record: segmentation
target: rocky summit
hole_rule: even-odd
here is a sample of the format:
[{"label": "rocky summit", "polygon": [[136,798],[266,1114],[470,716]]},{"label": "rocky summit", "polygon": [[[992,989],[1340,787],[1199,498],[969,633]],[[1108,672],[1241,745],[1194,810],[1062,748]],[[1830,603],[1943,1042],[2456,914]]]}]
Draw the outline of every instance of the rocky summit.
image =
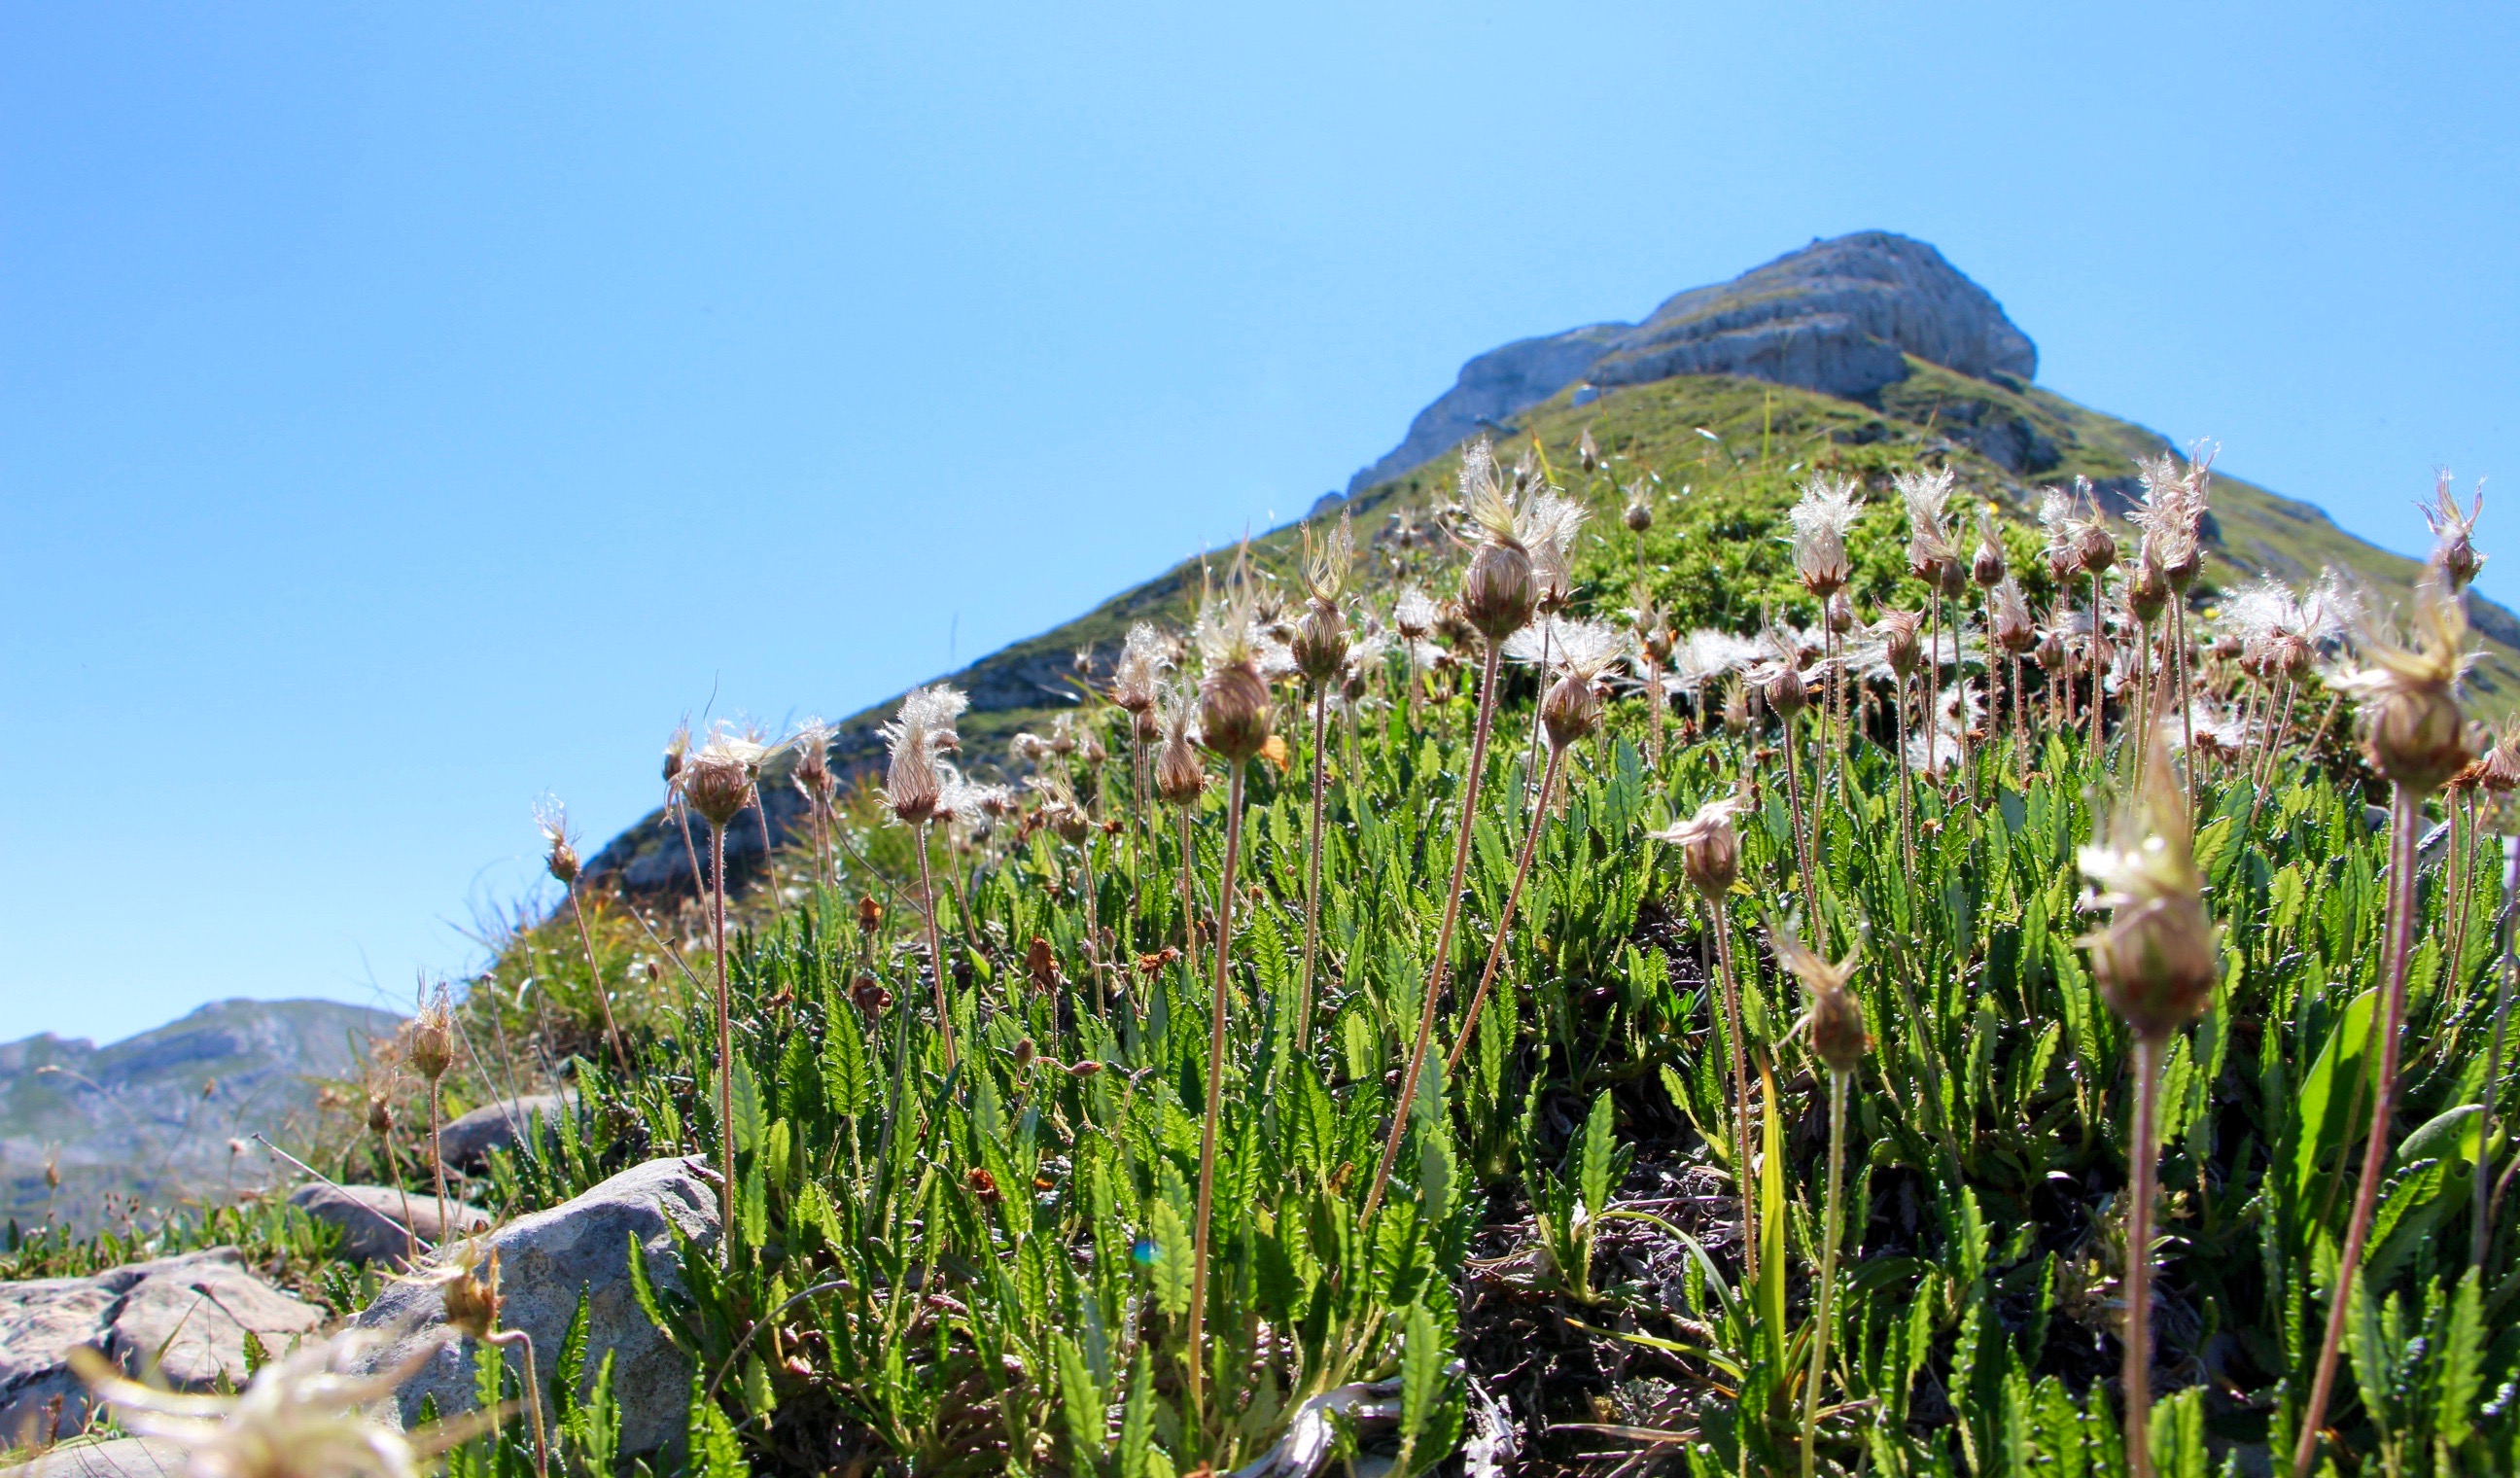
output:
[{"label": "rocky summit", "polygon": [[1908,377],[1908,355],[1978,379],[2035,377],[2037,348],[1988,292],[1954,267],[1930,244],[1877,230],[1816,242],[1728,282],[1676,293],[1640,324],[1599,324],[1509,343],[1467,361],[1455,386],[1417,415],[1400,446],[1351,478],[1352,496],[1450,451],[1459,442],[1579,382],[1606,385],[1642,383],[1685,375],[1732,375],[1860,399]]}]

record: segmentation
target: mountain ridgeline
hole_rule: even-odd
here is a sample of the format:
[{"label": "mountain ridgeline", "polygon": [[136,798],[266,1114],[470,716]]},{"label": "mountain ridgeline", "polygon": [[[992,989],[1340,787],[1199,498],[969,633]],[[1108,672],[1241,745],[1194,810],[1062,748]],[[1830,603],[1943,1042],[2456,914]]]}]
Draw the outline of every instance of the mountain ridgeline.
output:
[{"label": "mountain ridgeline", "polygon": [[[2136,495],[2135,461],[2172,449],[2160,434],[2082,406],[2036,385],[2037,346],[1989,294],[1925,243],[1882,231],[1815,242],[1726,283],[1679,292],[1637,324],[1603,323],[1511,342],[1467,361],[1454,385],[1415,417],[1403,440],[1317,511],[1353,513],[1362,538],[1386,520],[1421,518],[1446,499],[1461,444],[1481,433],[1567,449],[1585,429],[1685,502],[1692,490],[1728,488],[1765,500],[1757,515],[1708,532],[1733,549],[1733,573],[1759,566],[1759,547],[1780,532],[1794,478],[1818,468],[1876,478],[1894,467],[1934,460],[1957,470],[1963,487],[2027,520],[2041,487],[2088,476],[2104,508],[2123,515]],[[1130,624],[1143,619],[1187,624],[1199,585],[1198,561],[1186,561],[1065,624],[939,677],[970,694],[963,737],[983,769],[1004,739],[1075,703],[1078,652],[1104,673]],[[2418,563],[2354,537],[2317,508],[2218,473],[2214,481],[2208,570],[2197,601],[2260,573],[2305,582],[2329,565],[2362,579],[2385,602],[2410,589]],[[638,892],[688,890],[695,878],[680,831],[658,811],[613,839],[589,863],[588,875]],[[2471,681],[2480,713],[2507,710],[2520,691],[2520,621],[2500,605],[2470,596],[2483,653]],[[843,773],[867,774],[880,759],[879,729],[898,697],[868,707],[837,726],[832,761]],[[761,789],[771,835],[782,842],[804,823],[805,805],[780,769]],[[1694,609],[1700,581],[1682,560],[1655,566],[1655,596],[1670,612]],[[728,835],[730,868],[758,869],[764,829],[743,825]],[[1253,541],[1263,560],[1283,560],[1294,539],[1288,527]],[[1597,590],[1604,608],[1626,605],[1625,588]],[[1754,608],[1713,613],[1745,626]]]}]

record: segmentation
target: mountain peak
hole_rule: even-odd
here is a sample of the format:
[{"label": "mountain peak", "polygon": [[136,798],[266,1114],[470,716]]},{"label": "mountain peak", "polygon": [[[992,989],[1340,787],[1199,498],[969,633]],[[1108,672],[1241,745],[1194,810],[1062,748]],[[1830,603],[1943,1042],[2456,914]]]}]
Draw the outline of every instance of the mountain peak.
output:
[{"label": "mountain peak", "polygon": [[1579,380],[1604,385],[1642,383],[1682,375],[1735,375],[1860,399],[1907,377],[1906,355],[1976,378],[2033,378],[2037,349],[1993,298],[1928,244],[1891,232],[1866,231],[1813,243],[1719,285],[1688,290],[1667,299],[1640,324],[1598,324],[1505,345],[1469,360],[1453,388],[1418,414],[1400,447],[1354,476],[1348,490],[1353,495],[1442,454],[1480,428],[1547,399]]}]

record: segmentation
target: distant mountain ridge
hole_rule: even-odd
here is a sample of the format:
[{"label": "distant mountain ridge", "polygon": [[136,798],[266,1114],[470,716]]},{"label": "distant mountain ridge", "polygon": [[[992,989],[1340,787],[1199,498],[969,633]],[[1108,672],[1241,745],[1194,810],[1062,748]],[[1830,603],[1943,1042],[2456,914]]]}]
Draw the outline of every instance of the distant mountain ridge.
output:
[{"label": "distant mountain ridge", "polygon": [[[1587,424],[1675,457],[1695,428],[1727,423],[1756,437],[1766,408],[1836,423],[1832,437],[1857,442],[1889,440],[1964,467],[2025,516],[2039,484],[2088,475],[2110,510],[2123,513],[2135,491],[2134,460],[2173,449],[2161,434],[2069,401],[2035,384],[2038,349],[1994,297],[1924,242],[1872,230],[1813,243],[1724,283],[1675,293],[1639,324],[1603,323],[1519,340],[1472,357],[1446,391],[1418,414],[1400,444],[1353,476],[1341,501],[1363,520],[1396,500],[1438,500],[1452,456],[1471,435],[1534,432],[1569,441]],[[1193,560],[1107,600],[1080,617],[934,679],[964,688],[972,700],[963,727],[967,754],[991,761],[995,742],[1074,703],[1075,653],[1089,649],[1104,667],[1133,620],[1184,621],[1200,577]],[[2320,509],[2217,473],[2208,578],[2227,583],[2264,572],[2304,582],[2331,563],[2368,581],[2384,598],[2410,587],[2418,565],[2341,529]],[[640,892],[689,889],[695,877],[681,833],[656,811],[613,839],[588,861],[588,876]],[[2473,680],[2481,715],[2509,709],[2520,691],[2520,618],[2473,594],[2470,612],[2485,648]],[[865,773],[880,761],[878,730],[898,696],[863,709],[837,726],[832,761],[844,773]],[[784,840],[803,822],[804,803],[779,771],[762,787],[771,836]],[[730,869],[747,873],[761,865],[762,829],[746,823],[728,835]],[[1255,551],[1282,554],[1287,529],[1254,540]]]},{"label": "distant mountain ridge", "polygon": [[[104,1047],[46,1033],[0,1046],[0,1214],[33,1226],[49,1213],[75,1226],[92,1227],[110,1190],[160,1207],[195,1193],[260,1184],[269,1161],[259,1144],[231,1163],[228,1142],[262,1132],[283,1142],[314,1109],[317,1080],[350,1077],[360,1071],[370,1039],[392,1034],[402,1019],[392,1012],[326,1001],[227,1001],[204,1006],[178,1020]],[[46,1165],[56,1164],[63,1182],[57,1192],[46,1185]]]}]

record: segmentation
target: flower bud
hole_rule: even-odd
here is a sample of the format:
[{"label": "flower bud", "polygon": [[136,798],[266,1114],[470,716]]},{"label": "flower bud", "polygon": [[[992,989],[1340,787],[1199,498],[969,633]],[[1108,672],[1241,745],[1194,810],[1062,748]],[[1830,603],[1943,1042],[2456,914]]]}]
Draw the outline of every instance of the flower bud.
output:
[{"label": "flower bud", "polygon": [[1182,734],[1176,733],[1168,738],[1156,760],[1154,777],[1159,797],[1168,804],[1187,806],[1196,802],[1203,790],[1206,779],[1204,768],[1196,750]]},{"label": "flower bud", "polygon": [[1641,535],[1648,531],[1653,524],[1654,516],[1649,504],[1642,498],[1632,499],[1626,506],[1623,517],[1626,525],[1631,531]]},{"label": "flower bud", "polygon": [[1230,764],[1241,763],[1257,755],[1270,738],[1273,707],[1267,686],[1253,666],[1245,662],[1232,662],[1210,671],[1199,688],[1199,725],[1202,742]]},{"label": "flower bud", "polygon": [[1739,876],[1739,840],[1732,819],[1741,802],[1727,796],[1701,806],[1690,818],[1648,837],[1679,848],[1685,878],[1703,897],[1711,901],[1728,894]]},{"label": "flower bud", "polygon": [[2461,530],[2445,539],[2434,553],[2434,562],[2447,578],[2452,591],[2462,590],[2473,581],[2481,566],[2482,561],[2468,534]]},{"label": "flower bud", "polygon": [[882,916],[882,906],[870,894],[862,894],[856,905],[856,922],[862,934],[873,936],[880,926]]},{"label": "flower bud", "polygon": [[442,1079],[452,1066],[453,1043],[451,1015],[441,991],[439,998],[417,1011],[406,1028],[405,1056],[412,1069],[432,1084]]},{"label": "flower bud", "polygon": [[985,1205],[997,1205],[1002,1200],[1003,1194],[992,1173],[983,1167],[972,1167],[967,1174],[967,1185],[973,1195]]},{"label": "flower bud", "polygon": [[2007,562],[2002,547],[1991,536],[1982,537],[1974,553],[1969,571],[1970,577],[1981,588],[1991,589],[2002,583],[2007,573]]},{"label": "flower bud", "polygon": [[2165,580],[2175,594],[2184,597],[2203,570],[2205,555],[2201,540],[2191,538],[2184,541],[2178,557],[2163,566],[2162,572]]},{"label": "flower bud", "polygon": [[494,1246],[476,1266],[463,1266],[442,1283],[441,1300],[446,1326],[476,1340],[486,1340],[499,1331],[503,1301],[499,1288],[500,1278],[499,1251]]},{"label": "flower bud", "polygon": [[2130,610],[2140,624],[2148,626],[2160,617],[2167,605],[2171,593],[2166,576],[2161,568],[2147,554],[2138,558],[2127,585],[2126,597]]},{"label": "flower bud", "polygon": [[2097,576],[2115,564],[2118,551],[2116,539],[2104,524],[2096,520],[2084,524],[2076,536],[2073,551],[2079,568],[2084,574]]},{"label": "flower bud", "polygon": [[1900,679],[1904,680],[1913,675],[1923,661],[1917,614],[1912,611],[1893,610],[1882,612],[1876,624],[1882,636],[1884,661]]},{"label": "flower bud", "polygon": [[1340,674],[1350,644],[1346,624],[1335,605],[1312,601],[1296,629],[1290,650],[1300,675],[1317,691],[1325,688]]},{"label": "flower bud", "polygon": [[1939,591],[1946,600],[1958,600],[1965,594],[1970,577],[1970,568],[1955,560],[1939,562],[1937,570]]},{"label": "flower bud", "polygon": [[2410,688],[2387,694],[2371,709],[2365,748],[2373,767],[2386,779],[2420,793],[2430,793],[2467,763],[2469,753],[2464,717],[2454,696],[2445,688]]},{"label": "flower bud", "polygon": [[[740,757],[711,744],[687,760],[681,778],[682,791],[691,804],[713,828],[723,829],[750,802],[753,792],[752,768]],[[932,768],[928,772],[931,808],[935,781]]]},{"label": "flower bud", "polygon": [[2160,1041],[2186,1024],[2203,1010],[2220,976],[2221,964],[2215,934],[2199,898],[2183,893],[2157,897],[2133,906],[2121,906],[2109,926],[2090,938],[2094,977],[2104,998],[2138,1036]]},{"label": "flower bud", "polygon": [[1027,1070],[1034,1064],[1038,1054],[1036,1044],[1029,1036],[1018,1040],[1012,1051],[1012,1058],[1014,1066],[1018,1071]]},{"label": "flower bud", "polygon": [[1540,597],[1530,555],[1518,544],[1491,539],[1478,545],[1463,575],[1460,603],[1462,615],[1476,632],[1492,642],[1500,642],[1530,622]]},{"label": "flower bud", "polygon": [[1763,688],[1763,697],[1783,721],[1789,723],[1808,705],[1808,692],[1799,668],[1790,661],[1776,663],[1773,673],[1767,679]]},{"label": "flower bud", "polygon": [[1541,716],[1551,748],[1561,751],[1590,734],[1598,724],[1600,710],[1600,699],[1591,683],[1578,674],[1568,672],[1552,684],[1542,699]]},{"label": "flower bud", "polygon": [[546,868],[552,876],[565,885],[573,883],[581,873],[581,859],[566,836],[561,833],[551,836]]},{"label": "flower bud", "polygon": [[1861,1003],[1851,992],[1842,987],[1815,992],[1809,1018],[1810,1040],[1815,1054],[1834,1074],[1851,1074],[1858,1069],[1871,1045]]},{"label": "flower bud", "polygon": [[366,1125],[370,1132],[382,1137],[390,1135],[397,1121],[388,1096],[383,1093],[372,1091],[367,1097]]},{"label": "flower bud", "polygon": [[1856,618],[1853,603],[1847,592],[1842,587],[1829,595],[1823,605],[1822,618],[1826,630],[1835,635],[1843,636],[1852,631]]},{"label": "flower bud", "polygon": [[851,989],[852,1002],[869,1022],[877,1021],[892,1002],[892,994],[873,976],[865,975],[857,978]]}]

